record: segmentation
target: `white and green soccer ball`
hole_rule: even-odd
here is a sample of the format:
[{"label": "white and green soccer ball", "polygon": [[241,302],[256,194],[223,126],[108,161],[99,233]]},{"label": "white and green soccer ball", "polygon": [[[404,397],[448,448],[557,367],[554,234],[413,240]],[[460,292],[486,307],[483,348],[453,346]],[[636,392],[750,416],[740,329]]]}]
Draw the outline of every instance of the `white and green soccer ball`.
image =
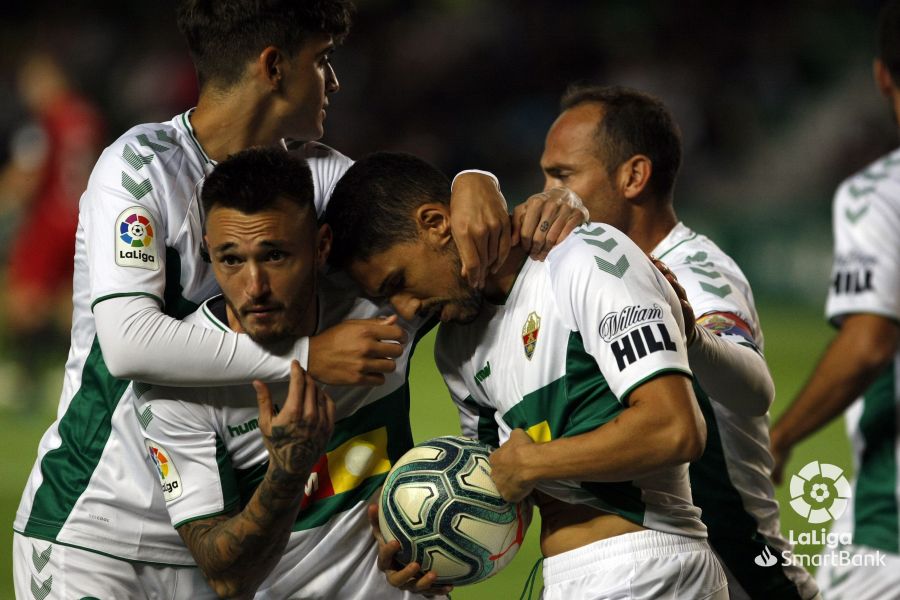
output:
[{"label": "white and green soccer ball", "polygon": [[379,504],[379,523],[381,532],[386,541],[398,540],[402,546],[396,558],[402,563],[419,562],[423,571],[435,571],[438,584],[466,585],[480,581],[497,573],[511,561],[520,547],[531,516],[531,502],[508,503],[501,496],[491,478],[490,447],[478,441],[462,437],[444,436],[421,443],[402,456],[387,475]]}]

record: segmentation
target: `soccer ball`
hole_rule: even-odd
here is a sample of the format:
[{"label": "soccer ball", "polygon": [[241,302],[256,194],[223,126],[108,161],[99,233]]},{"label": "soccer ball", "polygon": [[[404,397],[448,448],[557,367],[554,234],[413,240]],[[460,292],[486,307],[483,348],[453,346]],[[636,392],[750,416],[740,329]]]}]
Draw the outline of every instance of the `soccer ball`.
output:
[{"label": "soccer ball", "polygon": [[424,571],[435,571],[438,584],[464,585],[478,582],[499,572],[515,555],[523,540],[531,515],[529,501],[512,504],[503,499],[492,481],[489,460],[491,448],[478,441],[462,437],[445,436],[432,439],[416,446],[400,458],[387,475],[379,504],[379,527],[386,541],[399,540],[401,548],[396,557],[402,564],[417,561]]}]

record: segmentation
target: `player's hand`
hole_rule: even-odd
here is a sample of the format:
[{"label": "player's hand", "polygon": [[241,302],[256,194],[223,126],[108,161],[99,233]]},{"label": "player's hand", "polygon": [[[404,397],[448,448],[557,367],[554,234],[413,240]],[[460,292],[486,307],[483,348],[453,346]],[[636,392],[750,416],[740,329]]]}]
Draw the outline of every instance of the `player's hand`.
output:
[{"label": "player's hand", "polygon": [[451,192],[451,214],[450,223],[452,235],[458,248],[462,264],[461,275],[475,288],[483,288],[487,273],[496,271],[506,260],[511,244],[510,221],[506,202],[496,183],[491,177],[478,173],[463,173],[456,177]]},{"label": "player's hand", "polygon": [[269,455],[270,467],[283,477],[274,479],[280,483],[285,481],[284,476],[295,480],[300,486],[304,486],[311,470],[323,453],[333,431],[335,406],[331,398],[318,389],[312,377],[302,369],[295,359],[291,365],[291,374],[288,392],[280,411],[275,414],[268,386],[257,380],[252,383],[256,391],[259,411],[259,428]]},{"label": "player's hand", "polygon": [[369,504],[368,509],[368,517],[373,535],[378,546],[378,569],[384,573],[389,584],[400,589],[428,596],[449,594],[453,590],[453,585],[435,585],[437,574],[432,571],[423,574],[418,563],[412,562],[405,566],[396,561],[395,555],[402,549],[400,543],[396,540],[386,543],[381,533],[378,520],[378,504]]},{"label": "player's hand", "polygon": [[525,481],[522,476],[523,453],[535,445],[533,441],[523,429],[513,429],[510,434],[509,439],[490,455],[491,476],[503,498],[509,502],[519,502],[531,493],[535,484]]},{"label": "player's hand", "polygon": [[543,260],[554,246],[565,239],[575,228],[589,221],[589,213],[579,196],[567,188],[552,188],[552,189],[533,195],[513,210],[513,244],[519,244],[534,259]]},{"label": "player's hand", "polygon": [[784,444],[776,426],[771,432],[770,441],[770,448],[774,463],[771,477],[773,482],[777,485],[783,484],[783,475],[784,469],[791,456],[791,447]]},{"label": "player's hand", "polygon": [[697,335],[696,330],[697,324],[693,309],[687,297],[685,290],[678,280],[676,276],[668,267],[665,263],[650,255],[650,259],[657,269],[661,272],[672,287],[679,299],[681,306],[685,327],[686,339],[689,347],[695,340]]},{"label": "player's hand", "polygon": [[376,386],[384,383],[386,374],[394,371],[396,367],[395,360],[402,355],[408,337],[406,331],[397,324],[397,316],[344,321],[309,339],[308,371],[317,381],[335,385],[363,385]]}]

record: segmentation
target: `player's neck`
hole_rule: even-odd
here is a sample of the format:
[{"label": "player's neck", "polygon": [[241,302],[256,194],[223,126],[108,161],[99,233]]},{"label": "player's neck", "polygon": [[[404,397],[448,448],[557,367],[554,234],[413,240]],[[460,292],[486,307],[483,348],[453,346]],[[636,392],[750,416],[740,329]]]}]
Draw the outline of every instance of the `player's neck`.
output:
[{"label": "player's neck", "polygon": [[247,92],[237,89],[226,94],[214,92],[202,93],[196,108],[191,115],[191,124],[195,136],[208,156],[218,162],[223,161],[230,155],[253,146],[266,146],[276,144],[281,137],[273,119],[267,118],[267,112],[260,99]]},{"label": "player's neck", "polygon": [[485,299],[496,304],[503,303],[508,296],[524,263],[528,256],[524,249],[519,246],[511,248],[506,260],[496,273],[491,273],[486,277],[483,294]]},{"label": "player's neck", "polygon": [[646,253],[650,253],[671,231],[677,225],[678,219],[670,202],[663,205],[638,211],[633,217],[626,233],[631,240],[642,250]]}]

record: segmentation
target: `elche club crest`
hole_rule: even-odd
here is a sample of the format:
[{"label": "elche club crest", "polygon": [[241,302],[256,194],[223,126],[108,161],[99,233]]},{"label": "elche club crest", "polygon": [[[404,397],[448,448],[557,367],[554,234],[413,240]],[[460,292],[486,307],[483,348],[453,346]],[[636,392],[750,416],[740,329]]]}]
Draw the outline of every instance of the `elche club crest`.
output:
[{"label": "elche club crest", "polygon": [[536,312],[532,311],[528,316],[522,330],[522,339],[526,358],[530,361],[534,353],[537,342],[541,319]]}]

